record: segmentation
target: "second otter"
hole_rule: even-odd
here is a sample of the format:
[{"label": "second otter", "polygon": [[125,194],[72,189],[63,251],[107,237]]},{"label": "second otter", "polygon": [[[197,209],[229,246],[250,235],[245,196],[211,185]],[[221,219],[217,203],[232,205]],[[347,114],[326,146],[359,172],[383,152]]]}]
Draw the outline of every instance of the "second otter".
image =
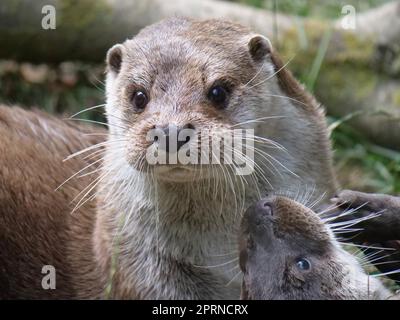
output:
[{"label": "second otter", "polygon": [[[342,248],[335,238],[334,229],[312,210],[293,200],[278,196],[271,196],[261,200],[247,210],[242,222],[240,240],[240,266],[244,274],[242,289],[242,299],[386,299],[391,297],[391,293],[383,287],[379,280],[368,275],[362,268],[356,258]],[[364,226],[372,225],[366,229],[366,233],[379,234],[383,227],[397,236],[400,231],[397,227],[400,220],[400,200],[393,197],[376,195],[370,195],[347,191],[339,194],[336,200],[343,203],[351,199],[355,201],[352,206],[360,205],[361,201],[370,200],[372,206],[382,204],[382,200],[387,199],[383,207],[390,208],[387,216],[383,215],[369,219],[364,215]],[[341,221],[338,231],[342,233],[346,226],[346,222]],[[348,226],[355,224],[350,220]]]}]

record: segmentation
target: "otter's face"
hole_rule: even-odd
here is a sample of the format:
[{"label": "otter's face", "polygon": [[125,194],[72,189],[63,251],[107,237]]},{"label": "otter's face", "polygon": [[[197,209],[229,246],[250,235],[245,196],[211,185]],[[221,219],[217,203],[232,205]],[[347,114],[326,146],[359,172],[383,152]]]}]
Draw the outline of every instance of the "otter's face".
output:
[{"label": "otter's face", "polygon": [[[177,181],[191,180],[206,177],[212,171],[213,165],[203,166],[199,164],[199,160],[204,153],[199,142],[202,138],[215,136],[235,128],[241,128],[240,123],[256,118],[255,110],[258,106],[251,98],[260,87],[253,88],[247,85],[263,65],[263,77],[273,73],[273,66],[266,62],[270,51],[270,45],[268,40],[261,36],[250,35],[239,27],[233,25],[223,33],[221,29],[193,22],[182,22],[178,24],[173,21],[146,28],[133,39],[109,49],[107,60],[108,65],[107,88],[107,113],[111,136],[115,140],[127,161],[136,170],[153,172],[156,178]],[[195,155],[191,150],[189,163],[182,162],[178,156],[181,151],[185,153],[195,144]],[[148,156],[157,156],[165,154],[167,163],[149,163]],[[209,159],[214,157],[208,154]]]},{"label": "otter's face", "polygon": [[273,196],[262,199],[246,211],[242,221],[240,239],[240,266],[244,274],[242,293],[242,298],[247,299],[326,299],[330,293],[327,284],[327,280],[331,281],[330,268],[335,267],[330,260],[331,252],[333,250],[328,229],[313,211],[294,201],[287,198]]}]

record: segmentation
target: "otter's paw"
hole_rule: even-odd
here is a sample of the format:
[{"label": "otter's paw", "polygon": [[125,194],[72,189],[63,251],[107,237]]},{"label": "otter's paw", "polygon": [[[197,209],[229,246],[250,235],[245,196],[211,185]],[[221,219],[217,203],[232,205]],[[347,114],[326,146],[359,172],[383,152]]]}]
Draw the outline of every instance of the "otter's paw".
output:
[{"label": "otter's paw", "polygon": [[342,208],[354,209],[358,208],[361,210],[357,210],[356,216],[359,217],[367,214],[381,211],[387,209],[388,203],[392,197],[390,196],[379,194],[372,194],[349,190],[343,190],[330,200],[337,205]]},{"label": "otter's paw", "polygon": [[370,194],[348,190],[344,190],[331,200],[335,205],[343,211],[337,215],[335,222],[348,221],[357,222],[355,227],[363,229],[353,240],[370,242],[380,242],[390,240],[396,240],[400,239],[400,198],[392,196],[379,194]]}]

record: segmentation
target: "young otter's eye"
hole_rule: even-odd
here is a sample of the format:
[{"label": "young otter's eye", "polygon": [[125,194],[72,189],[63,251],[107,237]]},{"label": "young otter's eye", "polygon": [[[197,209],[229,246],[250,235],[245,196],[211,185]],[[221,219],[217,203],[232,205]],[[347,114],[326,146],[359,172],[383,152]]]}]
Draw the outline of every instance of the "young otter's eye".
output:
[{"label": "young otter's eye", "polygon": [[311,266],[311,265],[310,261],[304,258],[300,258],[296,260],[296,264],[297,268],[303,271],[305,271],[310,270]]},{"label": "young otter's eye", "polygon": [[148,100],[147,96],[144,92],[140,91],[137,91],[133,93],[131,100],[131,102],[135,108],[140,109],[144,109],[146,106],[148,102]]},{"label": "young otter's eye", "polygon": [[217,86],[213,86],[209,91],[208,95],[208,99],[210,100],[216,105],[220,107],[225,107],[227,102],[228,97],[228,93],[227,89],[220,85],[215,85]]}]

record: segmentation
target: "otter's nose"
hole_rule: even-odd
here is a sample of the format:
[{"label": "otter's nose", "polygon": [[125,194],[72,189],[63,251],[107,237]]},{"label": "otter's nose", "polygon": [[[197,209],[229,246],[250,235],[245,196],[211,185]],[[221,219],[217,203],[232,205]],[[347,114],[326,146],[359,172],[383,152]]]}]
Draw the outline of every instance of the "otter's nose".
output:
[{"label": "otter's nose", "polygon": [[258,216],[264,215],[265,216],[273,216],[273,213],[272,200],[268,198],[264,198],[257,202],[255,208],[255,214]]},{"label": "otter's nose", "polygon": [[265,224],[270,222],[272,220],[270,219],[274,214],[273,203],[273,199],[271,198],[263,198],[257,202],[247,210],[244,216],[244,221],[247,221],[248,225],[251,226],[257,226]]},{"label": "otter's nose", "polygon": [[155,141],[158,141],[161,149],[167,153],[171,152],[172,153],[177,152],[180,148],[191,140],[193,136],[194,126],[189,123],[182,126],[177,126],[172,124],[165,126],[156,126],[156,128],[162,131],[164,135],[162,138],[165,140],[161,143],[159,137],[155,137]]}]

